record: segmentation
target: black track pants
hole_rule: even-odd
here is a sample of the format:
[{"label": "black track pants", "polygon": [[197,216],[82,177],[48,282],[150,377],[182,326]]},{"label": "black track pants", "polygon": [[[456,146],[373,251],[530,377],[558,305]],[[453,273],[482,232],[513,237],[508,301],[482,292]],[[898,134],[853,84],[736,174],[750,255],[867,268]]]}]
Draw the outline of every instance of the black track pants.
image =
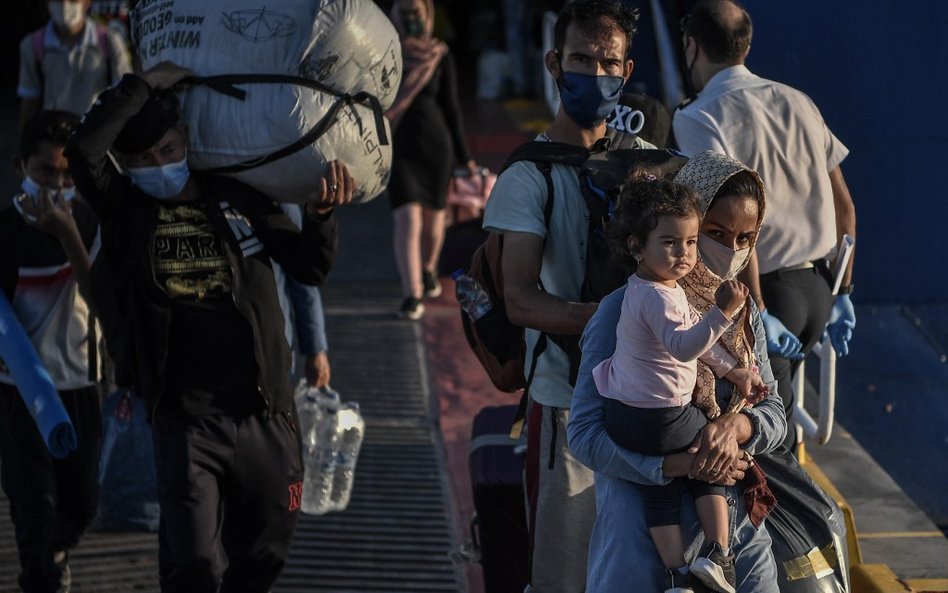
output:
[{"label": "black track pants", "polygon": [[[761,291],[768,313],[778,318],[788,330],[799,338],[804,352],[808,352],[820,338],[830,315],[833,300],[827,278],[818,266],[808,269],[772,272],[760,276]],[[788,419],[795,403],[792,387],[792,376],[800,361],[794,361],[771,354],[770,359],[773,372],[778,384],[778,391],[783,401]],[[786,444],[792,448],[795,443],[795,432],[791,425],[788,429]]]},{"label": "black track pants", "polygon": [[283,568],[298,517],[303,474],[296,416],[288,412],[270,417],[262,413],[246,416],[213,415],[157,420],[153,426],[161,512],[159,557],[161,590],[165,592],[209,593],[216,592],[267,592]]}]

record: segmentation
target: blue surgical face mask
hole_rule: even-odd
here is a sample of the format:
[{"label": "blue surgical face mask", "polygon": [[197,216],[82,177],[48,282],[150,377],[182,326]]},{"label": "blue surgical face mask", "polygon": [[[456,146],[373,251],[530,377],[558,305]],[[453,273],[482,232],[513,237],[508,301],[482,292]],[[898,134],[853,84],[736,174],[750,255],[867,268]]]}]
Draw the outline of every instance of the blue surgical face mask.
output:
[{"label": "blue surgical face mask", "polygon": [[187,162],[187,155],[181,161],[160,166],[150,167],[128,168],[127,173],[133,184],[138,187],[148,196],[158,199],[171,199],[181,194],[189,178],[190,173]]},{"label": "blue surgical face mask", "polygon": [[618,103],[625,80],[618,76],[594,75],[572,72],[563,72],[559,82],[560,97],[563,108],[573,121],[583,128],[590,129],[604,121]]},{"label": "blue surgical face mask", "polygon": [[[42,187],[33,179],[27,174],[21,184],[22,191],[34,199],[38,198],[42,189]],[[50,188],[46,187],[47,191],[55,193],[56,191],[60,192],[63,198],[68,201],[75,198],[75,187]]]}]

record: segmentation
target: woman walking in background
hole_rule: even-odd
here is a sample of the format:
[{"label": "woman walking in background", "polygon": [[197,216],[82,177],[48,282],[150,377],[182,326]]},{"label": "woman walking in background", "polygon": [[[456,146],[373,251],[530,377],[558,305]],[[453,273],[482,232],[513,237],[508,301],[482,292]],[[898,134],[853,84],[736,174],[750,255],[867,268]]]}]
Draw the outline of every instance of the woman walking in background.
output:
[{"label": "woman walking in background", "polygon": [[478,167],[470,157],[464,133],[458,95],[455,64],[444,42],[433,37],[434,7],[432,0],[396,0],[391,15],[401,39],[404,68],[401,87],[394,103],[386,113],[395,128],[393,148],[393,166],[389,190],[394,222],[394,251],[401,282],[403,300],[398,311],[398,317],[417,320],[425,313],[421,298],[438,296],[442,291],[435,272],[444,236],[446,195],[453,167],[460,163],[474,175]]}]

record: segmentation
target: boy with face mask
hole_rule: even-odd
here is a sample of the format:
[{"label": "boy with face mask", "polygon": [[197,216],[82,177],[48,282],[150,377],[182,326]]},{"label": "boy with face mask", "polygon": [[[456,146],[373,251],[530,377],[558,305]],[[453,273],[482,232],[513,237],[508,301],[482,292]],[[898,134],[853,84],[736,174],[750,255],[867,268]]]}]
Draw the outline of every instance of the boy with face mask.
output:
[{"label": "boy with face mask", "polygon": [[41,109],[56,109],[82,114],[92,105],[98,93],[115,83],[125,74],[132,70],[126,43],[118,33],[97,26],[87,15],[92,0],[50,0],[47,4],[51,19],[47,24],[26,36],[20,43],[20,69],[17,93],[21,100],[20,126]]},{"label": "boy with face mask", "polygon": [[97,476],[101,423],[98,389],[99,369],[96,353],[96,334],[87,300],[90,251],[94,257],[98,244],[98,227],[94,214],[76,195],[63,151],[67,140],[79,125],[78,115],[59,111],[42,111],[28,122],[21,135],[19,166],[23,175],[22,191],[8,208],[0,212],[0,284],[54,384],[77,433],[77,449],[62,460],[52,458],[8,370],[0,363],[0,473],[14,523],[21,566],[19,585],[25,593],[69,590],[68,550],[75,546],[95,515],[98,495]]},{"label": "boy with face mask", "polygon": [[[598,305],[594,302],[579,302],[584,278],[588,213],[575,166],[554,164],[548,174],[555,198],[548,225],[543,214],[548,197],[547,178],[534,162],[520,161],[507,168],[499,177],[486,207],[484,229],[505,234],[502,261],[507,315],[512,322],[527,328],[527,376],[540,334],[579,336]],[[530,410],[527,415],[528,438],[526,473],[532,548],[532,591],[574,593],[585,590],[587,549],[595,512],[592,472],[576,460],[567,448],[565,432],[573,389],[569,382],[570,362],[565,352],[551,342],[538,358],[530,389]],[[607,134],[605,119],[617,102],[623,86],[632,73],[633,63],[628,57],[638,13],[610,0],[575,0],[562,9],[555,26],[555,48],[545,55],[545,65],[560,89],[561,103],[551,125],[536,140],[559,142],[588,148]],[[635,148],[655,148],[636,138]]]}]

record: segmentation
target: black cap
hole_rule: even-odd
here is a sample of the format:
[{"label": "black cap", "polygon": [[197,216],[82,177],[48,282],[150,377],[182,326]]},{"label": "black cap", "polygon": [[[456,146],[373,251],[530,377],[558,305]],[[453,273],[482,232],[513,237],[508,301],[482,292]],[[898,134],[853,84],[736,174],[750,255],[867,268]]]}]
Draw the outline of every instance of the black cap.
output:
[{"label": "black cap", "polygon": [[137,153],[148,149],[161,139],[167,131],[177,125],[180,121],[180,102],[172,89],[153,90],[141,110],[134,116],[128,120],[113,145],[116,150],[123,153]]}]

